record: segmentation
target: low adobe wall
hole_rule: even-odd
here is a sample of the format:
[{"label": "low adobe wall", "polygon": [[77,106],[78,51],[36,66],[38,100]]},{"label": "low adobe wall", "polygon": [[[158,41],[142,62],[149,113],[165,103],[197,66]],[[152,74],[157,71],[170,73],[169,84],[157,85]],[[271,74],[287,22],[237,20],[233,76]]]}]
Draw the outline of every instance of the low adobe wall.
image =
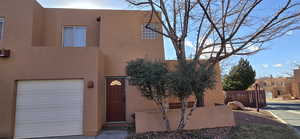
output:
[{"label": "low adobe wall", "polygon": [[[185,128],[185,129],[189,130],[196,129],[210,128],[235,126],[234,116],[233,113],[228,107],[224,106],[217,106],[213,107],[207,107],[197,108],[193,113]],[[159,112],[137,112],[136,115],[136,133],[141,133],[153,131],[162,131],[166,130],[164,123],[162,120],[161,115]],[[170,110],[168,113],[168,117],[170,121],[171,129],[174,130],[177,128],[177,125],[180,118],[180,109],[176,109],[174,110]]]},{"label": "low adobe wall", "polygon": [[[242,90],[238,91],[225,91],[225,96],[226,96],[225,100],[225,104],[226,104],[231,101],[237,101],[241,102],[244,106],[249,107],[256,107],[256,100],[257,92],[254,90],[247,90],[245,91]],[[259,106],[261,107],[265,107],[266,105],[266,95],[265,90],[260,90],[258,98]]]}]

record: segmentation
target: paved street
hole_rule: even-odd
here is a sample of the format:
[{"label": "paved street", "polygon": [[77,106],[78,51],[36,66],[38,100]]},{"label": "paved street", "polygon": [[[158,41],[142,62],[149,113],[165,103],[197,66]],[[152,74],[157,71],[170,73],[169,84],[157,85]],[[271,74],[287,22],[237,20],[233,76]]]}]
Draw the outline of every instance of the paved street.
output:
[{"label": "paved street", "polygon": [[268,103],[268,105],[266,109],[270,111],[282,120],[286,122],[288,124],[297,129],[299,132],[300,134],[300,103],[298,102],[271,102],[273,103]]}]

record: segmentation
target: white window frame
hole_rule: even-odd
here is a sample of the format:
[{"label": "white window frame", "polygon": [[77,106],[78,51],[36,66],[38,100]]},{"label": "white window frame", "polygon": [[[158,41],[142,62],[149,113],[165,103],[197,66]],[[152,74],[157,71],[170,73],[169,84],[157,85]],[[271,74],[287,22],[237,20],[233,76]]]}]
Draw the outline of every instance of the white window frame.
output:
[{"label": "white window frame", "polygon": [[[146,25],[148,24],[143,24],[142,27],[142,33],[141,35],[143,40],[155,40],[157,39],[159,35],[158,33],[146,28]],[[150,23],[149,26],[154,25],[154,29],[158,30],[156,29],[158,29],[158,25],[155,23]]]},{"label": "white window frame", "polygon": [[[83,48],[87,46],[87,26],[82,26],[84,25],[80,26],[82,25],[65,25],[67,26],[63,26],[62,31],[62,47],[67,48],[68,47]],[[73,28],[73,29],[77,28],[81,28],[81,27],[85,28],[85,40],[84,44],[86,45],[80,46],[73,45],[71,46],[65,46],[65,39],[64,41],[65,37],[64,39],[65,33],[65,28]],[[74,45],[74,41],[73,39],[73,43]]]},{"label": "white window frame", "polygon": [[3,40],[4,36],[4,30],[5,22],[5,18],[1,17],[0,18],[0,22],[2,22],[1,30],[0,35],[0,40]]}]

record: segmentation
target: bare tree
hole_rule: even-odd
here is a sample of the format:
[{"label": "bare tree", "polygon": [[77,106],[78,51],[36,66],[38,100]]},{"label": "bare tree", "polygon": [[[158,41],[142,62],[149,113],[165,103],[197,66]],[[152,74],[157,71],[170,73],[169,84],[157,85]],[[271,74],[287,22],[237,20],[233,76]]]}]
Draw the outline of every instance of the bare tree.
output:
[{"label": "bare tree", "polygon": [[220,65],[221,71],[221,75],[222,79],[225,77],[223,76],[227,76],[226,75],[229,71],[231,67],[235,65],[237,62],[235,59],[229,58],[224,60],[219,63]]},{"label": "bare tree", "polygon": [[[273,3],[279,3],[278,6],[271,11],[265,12],[260,10],[267,0],[125,0],[131,4],[138,7],[147,8],[151,9],[150,17],[146,27],[147,28],[162,35],[167,38],[170,39],[176,52],[177,59],[179,64],[183,64],[187,62],[189,58],[187,58],[185,48],[185,41],[189,39],[194,41],[194,48],[195,50],[192,59],[193,61],[198,62],[200,58],[205,58],[210,66],[213,66],[217,63],[225,59],[234,55],[251,55],[263,49],[263,45],[264,43],[285,35],[289,31],[300,29],[300,0],[280,0]],[[185,126],[189,117],[194,109],[194,107],[188,112],[184,110],[183,119],[178,127],[179,129],[183,129]],[[159,30],[155,28],[152,28],[148,25],[153,22],[153,18],[158,20],[164,30]],[[186,102],[183,102],[182,109],[187,109]]]}]

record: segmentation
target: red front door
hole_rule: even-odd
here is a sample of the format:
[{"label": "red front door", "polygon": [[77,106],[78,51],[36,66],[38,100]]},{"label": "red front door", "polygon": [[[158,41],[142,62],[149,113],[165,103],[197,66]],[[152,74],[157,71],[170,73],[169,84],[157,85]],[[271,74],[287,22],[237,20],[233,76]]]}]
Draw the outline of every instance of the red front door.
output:
[{"label": "red front door", "polygon": [[125,80],[122,78],[108,78],[106,82],[107,90],[107,120],[108,122],[119,121],[125,121]]}]

